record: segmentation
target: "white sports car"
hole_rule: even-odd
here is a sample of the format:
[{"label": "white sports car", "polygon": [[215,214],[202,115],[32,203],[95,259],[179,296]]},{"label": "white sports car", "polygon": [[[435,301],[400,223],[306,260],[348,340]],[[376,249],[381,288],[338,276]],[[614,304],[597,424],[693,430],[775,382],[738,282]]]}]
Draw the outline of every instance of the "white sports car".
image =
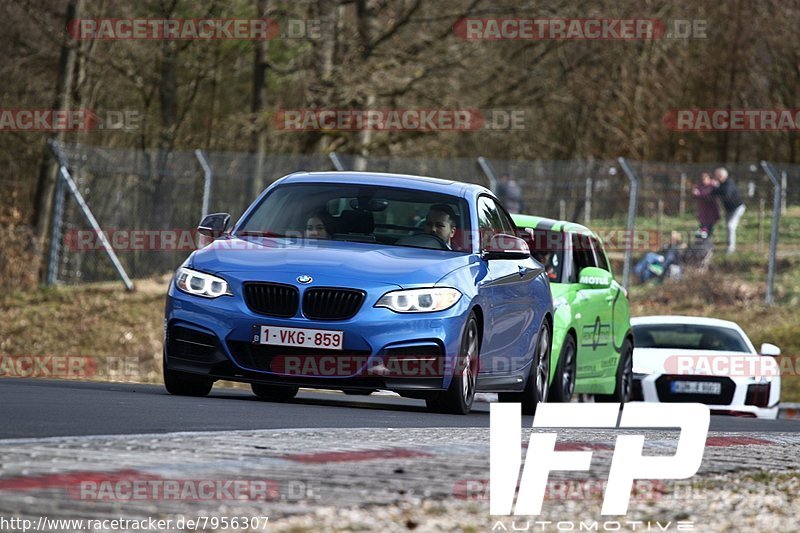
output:
[{"label": "white sports car", "polygon": [[632,400],[655,402],[697,402],[709,405],[713,413],[773,418],[777,418],[781,383],[779,365],[773,356],[780,355],[780,349],[773,344],[763,343],[759,354],[746,334],[736,323],[718,319],[682,316],[649,316],[630,318],[634,336]]}]

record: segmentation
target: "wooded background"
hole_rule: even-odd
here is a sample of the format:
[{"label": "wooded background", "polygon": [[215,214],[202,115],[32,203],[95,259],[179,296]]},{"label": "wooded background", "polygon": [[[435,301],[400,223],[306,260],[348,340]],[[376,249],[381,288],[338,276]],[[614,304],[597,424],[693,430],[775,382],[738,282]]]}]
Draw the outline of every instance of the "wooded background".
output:
[{"label": "wooded background", "polygon": [[[134,110],[140,118],[137,128],[127,131],[101,130],[60,134],[0,131],[0,238],[7,244],[16,239],[37,257],[46,239],[54,170],[45,139],[169,153],[176,150],[243,151],[259,154],[336,152],[366,156],[457,158],[483,156],[507,160],[608,160],[622,155],[632,159],[686,163],[713,161],[732,163],[762,159],[790,163],[800,163],[798,132],[675,132],[664,126],[664,115],[671,110],[687,108],[796,108],[800,89],[800,0],[654,1],[597,0],[592,2],[457,0],[152,0],[133,2],[118,0],[0,0],[0,18],[5,22],[0,37],[0,89],[3,109],[91,109],[97,112]],[[630,41],[467,41],[453,34],[453,24],[463,17],[652,18],[706,21],[707,38]],[[466,132],[276,132],[271,119],[278,109],[329,109],[500,109],[525,112],[524,129]],[[78,18],[208,18],[212,17],[319,21],[319,38],[277,39],[266,41],[207,40],[181,41],[72,41],[65,32],[67,21]],[[245,187],[252,186],[254,176],[244,176]],[[158,171],[152,179],[169,179]]]}]

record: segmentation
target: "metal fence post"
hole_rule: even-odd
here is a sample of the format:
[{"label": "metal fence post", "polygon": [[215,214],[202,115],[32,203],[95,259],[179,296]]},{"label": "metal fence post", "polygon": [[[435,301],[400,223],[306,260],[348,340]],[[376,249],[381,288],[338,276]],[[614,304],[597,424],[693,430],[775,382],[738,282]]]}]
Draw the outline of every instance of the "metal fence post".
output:
[{"label": "metal fence post", "polygon": [[202,150],[196,149],[194,153],[196,158],[203,169],[204,177],[204,183],[202,203],[201,219],[205,217],[208,214],[210,201],[211,187],[213,176],[213,172],[209,164],[205,155]]},{"label": "metal fence post", "polygon": [[623,286],[628,289],[630,278],[630,273],[632,260],[633,234],[635,224],[638,201],[638,186],[639,180],[634,170],[624,157],[619,157],[618,162],[630,181],[630,191],[628,212],[627,219],[627,233],[629,237],[625,253],[623,271]]},{"label": "metal fence post", "polygon": [[781,171],[781,214],[784,215],[786,214],[787,204],[787,185],[788,177],[786,171]]},{"label": "metal fence post", "polygon": [[764,230],[765,208],[765,204],[766,202],[764,198],[760,198],[759,201],[758,224],[757,247],[757,252],[763,252],[764,235],[763,228]]},{"label": "metal fence post", "polygon": [[329,154],[329,158],[333,165],[336,171],[343,171],[345,170],[344,166],[338,156],[335,152],[330,152]]},{"label": "metal fence post", "polygon": [[656,219],[657,233],[657,245],[660,250],[663,242],[663,224],[664,206],[664,202],[661,198],[657,202],[657,215]]},{"label": "metal fence post", "polygon": [[477,162],[480,168],[489,181],[489,188],[493,193],[497,194],[497,187],[498,183],[496,175],[491,165],[487,159],[481,156],[477,157]]},{"label": "metal fence post", "polygon": [[680,176],[679,206],[679,216],[682,217],[685,215],[686,205],[686,181],[687,177],[685,172],[682,172]]},{"label": "metal fence post", "polygon": [[593,179],[589,176],[586,180],[585,190],[584,213],[584,217],[585,225],[590,225],[591,221],[592,202],[593,184]]},{"label": "metal fence post", "polygon": [[85,218],[92,228],[101,244],[126,287],[126,289],[130,291],[134,289],[134,285],[125,271],[114,250],[85,201],[82,195],[78,189],[68,170],[67,160],[60,147],[59,143],[51,140],[49,143],[52,151],[59,162],[59,181],[63,182],[76,201]]},{"label": "metal fence post", "polygon": [[55,149],[55,140],[51,139],[47,141],[56,158],[59,169],[56,175],[56,181],[54,195],[53,212],[49,247],[48,264],[46,283],[48,285],[55,285],[58,281],[58,263],[60,255],[65,194],[64,183],[61,174],[61,168],[65,167],[67,163],[65,156]]},{"label": "metal fence post", "polygon": [[766,161],[762,160],[761,165],[767,175],[773,184],[774,190],[772,220],[768,265],[767,284],[765,301],[767,305],[774,305],[774,282],[776,263],[778,231],[781,213],[781,205],[782,185],[779,178],[770,164]]}]

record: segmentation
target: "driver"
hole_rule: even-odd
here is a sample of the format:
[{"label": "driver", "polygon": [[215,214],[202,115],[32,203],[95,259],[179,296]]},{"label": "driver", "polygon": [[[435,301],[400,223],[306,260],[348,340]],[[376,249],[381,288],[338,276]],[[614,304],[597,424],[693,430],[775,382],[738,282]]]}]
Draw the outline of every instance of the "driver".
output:
[{"label": "driver", "polygon": [[452,208],[446,204],[434,204],[429,209],[425,223],[425,233],[433,235],[439,238],[446,244],[448,249],[452,249],[451,240],[455,234],[457,223],[457,216]]},{"label": "driver", "polygon": [[306,224],[305,234],[305,238],[310,239],[332,239],[332,234],[333,220],[330,214],[325,209],[317,209],[309,214]]}]

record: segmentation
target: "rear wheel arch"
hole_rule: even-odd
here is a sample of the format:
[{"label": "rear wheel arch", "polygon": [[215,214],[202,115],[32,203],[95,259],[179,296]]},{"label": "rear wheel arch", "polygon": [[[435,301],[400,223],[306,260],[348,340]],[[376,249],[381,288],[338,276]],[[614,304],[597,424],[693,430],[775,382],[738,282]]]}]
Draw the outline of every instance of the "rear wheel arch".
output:
[{"label": "rear wheel arch", "polygon": [[[623,346],[625,341],[628,341],[631,347],[631,348],[635,347],[633,334],[631,329],[628,329],[623,337]],[[621,353],[622,344],[620,347],[620,351]]]}]

